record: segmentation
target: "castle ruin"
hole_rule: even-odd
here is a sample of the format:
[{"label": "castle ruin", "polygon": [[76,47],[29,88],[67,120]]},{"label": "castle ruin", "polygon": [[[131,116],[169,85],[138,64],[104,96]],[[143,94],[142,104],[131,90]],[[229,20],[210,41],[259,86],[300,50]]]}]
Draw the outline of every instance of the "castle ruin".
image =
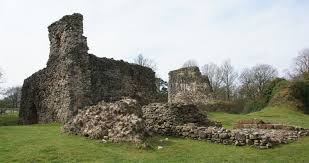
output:
[{"label": "castle ruin", "polygon": [[80,14],[74,14],[65,16],[52,24],[48,28],[49,33],[50,49],[49,59],[45,68],[35,73],[24,81],[22,89],[21,105],[19,114],[21,124],[45,123],[57,121],[60,122],[65,122],[75,115],[86,106],[94,105],[103,100],[107,102],[111,102],[119,100],[123,97],[130,97],[137,100],[142,104],[147,104],[151,102],[156,91],[155,78],[155,73],[149,68],[125,62],[106,58],[99,58],[94,55],[88,53],[87,39],[83,34],[83,16]]},{"label": "castle ruin", "polygon": [[169,103],[153,103],[156,93],[155,74],[150,68],[111,59],[97,57],[88,53],[87,39],[83,34],[83,18],[80,13],[66,16],[49,26],[50,53],[46,68],[35,73],[24,81],[19,115],[21,124],[26,124],[55,122],[63,122],[62,131],[85,136],[96,139],[115,141],[143,142],[145,137],[154,134],[178,136],[201,140],[207,140],[215,143],[235,145],[239,146],[248,145],[264,149],[271,148],[275,145],[294,141],[303,136],[309,136],[309,130],[298,127],[267,123],[253,120],[238,122],[238,129],[229,130],[222,127],[221,123],[210,120],[205,113],[196,105],[207,104],[212,98],[212,91],[209,80],[206,76],[201,75],[198,67],[190,67],[178,69],[169,73],[168,99]]},{"label": "castle ruin", "polygon": [[168,94],[168,102],[171,103],[181,103],[202,104],[206,104],[213,98],[212,89],[209,80],[207,76],[202,75],[198,67],[184,67],[186,68],[181,68],[177,70],[171,71],[169,73]]}]

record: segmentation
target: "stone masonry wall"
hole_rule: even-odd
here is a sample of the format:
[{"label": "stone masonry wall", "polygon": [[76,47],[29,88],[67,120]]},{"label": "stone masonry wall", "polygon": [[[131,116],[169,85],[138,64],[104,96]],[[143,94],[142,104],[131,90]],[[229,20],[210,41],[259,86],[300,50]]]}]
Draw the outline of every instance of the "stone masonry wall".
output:
[{"label": "stone masonry wall", "polygon": [[201,75],[201,73],[198,67],[185,67],[187,68],[183,68],[169,72],[168,97],[168,102],[171,103],[177,103],[181,102],[183,103],[202,104],[206,104],[210,100],[213,98],[212,91],[208,77],[206,76]]},{"label": "stone masonry wall", "polygon": [[86,106],[94,105],[102,100],[109,102],[119,100],[124,96],[135,98],[142,104],[146,104],[152,101],[156,90],[155,81],[155,74],[151,69],[122,61],[116,61],[112,59],[103,58],[99,58],[88,53],[87,39],[83,34],[83,16],[80,14],[74,14],[65,16],[48,27],[50,44],[50,50],[49,59],[47,63],[47,67],[34,74],[25,80],[22,89],[21,106],[19,115],[21,124],[44,123],[56,121],[65,122],[77,114],[78,110],[82,109]]},{"label": "stone masonry wall", "polygon": [[[288,126],[289,127],[267,128],[261,128],[250,126],[247,128],[242,128],[244,120],[239,123],[242,125],[236,125],[240,128],[230,130],[223,128],[219,122],[212,121],[208,119],[205,113],[200,112],[198,108],[194,105],[186,104],[171,104],[153,103],[142,107],[143,117],[145,120],[145,130],[148,135],[157,134],[165,136],[177,136],[200,140],[205,140],[220,144],[242,146],[248,145],[263,149],[271,148],[279,144],[286,144],[290,142],[295,141],[304,136],[309,136],[309,130],[304,128]],[[246,121],[246,124],[250,121]]]},{"label": "stone masonry wall", "polygon": [[60,20],[52,24],[48,27],[50,44],[50,50],[49,59],[47,63],[47,67],[34,74],[25,80],[22,90],[22,96],[20,114],[20,122],[25,124],[32,123],[36,123],[40,122],[44,123],[56,121],[64,121],[76,113],[77,110],[90,103],[88,92],[90,78],[88,70],[88,58],[87,53],[88,49],[85,36],[82,36],[83,30],[83,17],[79,14],[74,14],[70,16],[65,16]]},{"label": "stone masonry wall", "polygon": [[153,101],[156,90],[155,81],[155,73],[149,68],[134,64],[130,64],[121,60],[122,61],[116,61],[111,59],[105,58],[98,58],[94,55],[90,55],[91,89],[91,98],[94,104],[102,100],[110,102],[113,101],[120,100],[123,96],[132,98],[138,100],[142,104],[147,104]]},{"label": "stone masonry wall", "polygon": [[252,146],[263,149],[271,148],[279,144],[286,144],[290,142],[295,141],[304,136],[309,136],[309,130],[300,128],[293,130],[284,130],[280,129],[276,130],[249,128],[233,129],[231,130],[220,127],[215,127],[211,126],[207,127],[202,126],[198,126],[192,123],[183,125],[177,126],[175,131],[175,135],[194,139],[203,140],[207,140],[215,143],[228,145],[245,146],[245,145]]},{"label": "stone masonry wall", "polygon": [[143,115],[145,122],[146,130],[148,134],[156,133],[166,135],[170,135],[174,136],[177,135],[176,131],[176,127],[189,123],[193,123],[199,126],[221,126],[221,124],[217,122],[211,121],[207,118],[206,114],[203,114],[196,106],[192,104],[188,104],[178,103],[179,104],[171,103],[152,103],[142,107]]}]

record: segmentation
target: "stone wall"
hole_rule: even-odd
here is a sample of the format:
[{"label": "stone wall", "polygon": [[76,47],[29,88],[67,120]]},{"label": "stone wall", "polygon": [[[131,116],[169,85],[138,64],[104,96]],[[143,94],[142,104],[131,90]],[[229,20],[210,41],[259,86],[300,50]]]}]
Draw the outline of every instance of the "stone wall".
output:
[{"label": "stone wall", "polygon": [[198,67],[186,67],[188,68],[183,68],[169,72],[168,95],[168,102],[171,103],[182,103],[203,104],[207,104],[213,97],[212,90],[208,77],[206,76],[201,75],[201,73]]},{"label": "stone wall", "polygon": [[[264,122],[260,120],[246,120],[240,121],[235,125],[240,128],[230,130],[222,127],[221,123],[209,120],[206,115],[206,113],[202,113],[195,105],[189,104],[181,104],[153,103],[142,107],[143,117],[145,120],[145,130],[148,135],[157,134],[165,136],[177,136],[200,140],[209,141],[215,143],[228,145],[245,146],[245,145],[252,146],[263,149],[270,148],[276,145],[289,143],[289,142],[298,140],[301,136],[309,136],[309,129],[286,125],[276,125]],[[271,127],[269,128],[265,127],[266,125]],[[260,125],[255,126],[256,124]]]},{"label": "stone wall", "polygon": [[80,14],[74,14],[65,16],[48,27],[50,44],[50,50],[49,59],[47,63],[47,67],[34,74],[25,80],[22,89],[21,106],[19,115],[21,124],[44,123],[56,121],[65,122],[77,114],[78,110],[82,109],[86,106],[97,104],[101,100],[108,102],[119,100],[125,96],[131,97],[138,100],[141,104],[146,104],[153,101],[156,90],[155,81],[155,74],[151,69],[122,61],[117,61],[112,59],[100,58],[88,53],[87,39],[83,34],[83,16]]},{"label": "stone wall", "polygon": [[221,127],[215,127],[209,126],[211,127],[198,126],[192,123],[191,124],[187,124],[176,127],[175,135],[194,139],[211,141],[211,142],[220,144],[242,146],[246,146],[244,145],[253,146],[263,149],[271,148],[279,144],[286,144],[290,142],[298,140],[301,136],[309,136],[309,130],[300,128],[296,130],[286,130],[278,129],[280,130],[257,129],[248,129],[246,128],[229,130]]},{"label": "stone wall", "polygon": [[142,104],[147,104],[154,101],[156,91],[155,80],[155,73],[149,68],[134,64],[130,64],[126,62],[122,61],[116,61],[111,59],[105,58],[98,58],[94,55],[90,55],[91,89],[91,98],[94,104],[102,100],[107,101],[115,101],[120,99],[125,96],[126,97],[130,97],[137,100]]},{"label": "stone wall", "polygon": [[179,104],[171,103],[153,103],[142,107],[143,115],[145,122],[146,130],[149,134],[156,133],[166,135],[177,135],[176,127],[189,123],[193,123],[199,126],[221,126],[221,124],[217,122],[211,121],[207,118],[206,114],[203,114],[195,105],[191,104],[185,104],[177,103]]},{"label": "stone wall", "polygon": [[22,90],[20,117],[20,122],[25,124],[43,122],[64,121],[77,112],[77,110],[90,103],[88,96],[89,92],[88,91],[90,78],[88,71],[88,62],[86,37],[82,36],[83,31],[82,16],[79,14],[74,14],[70,16],[64,16],[61,20],[54,23],[48,27],[50,44],[50,50],[49,59],[47,63],[47,67],[39,71],[28,78],[24,82]]},{"label": "stone wall", "polygon": [[262,129],[268,129],[285,130],[303,130],[303,128],[291,125],[281,124],[276,124],[268,122],[264,122],[263,120],[257,119],[249,119],[245,120],[241,120],[237,122],[234,124],[234,128],[239,128],[237,129],[244,128]]}]

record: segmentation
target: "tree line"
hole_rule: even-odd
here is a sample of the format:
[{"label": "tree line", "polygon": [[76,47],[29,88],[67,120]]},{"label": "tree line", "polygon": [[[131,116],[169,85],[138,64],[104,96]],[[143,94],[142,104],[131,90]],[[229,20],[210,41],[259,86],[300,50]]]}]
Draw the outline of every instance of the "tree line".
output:
[{"label": "tree line", "polygon": [[0,95],[2,95],[2,98],[0,98],[0,115],[5,113],[8,111],[17,111],[19,107],[20,103],[21,95],[21,86],[17,86],[6,88],[1,87],[1,85],[3,82],[3,73],[0,69]]},{"label": "tree line", "polygon": [[[305,49],[300,51],[297,57],[294,58],[293,68],[288,72],[285,77],[280,77],[277,69],[271,65],[267,64],[258,64],[251,67],[246,68],[238,72],[232,64],[230,60],[225,60],[222,64],[218,65],[214,63],[208,63],[201,66],[200,69],[202,74],[208,77],[211,89],[213,92],[214,100],[221,101],[225,101],[237,103],[241,103],[242,106],[247,105],[245,112],[256,111],[259,109],[263,108],[267,100],[267,96],[269,96],[269,89],[271,82],[277,82],[283,80],[309,80],[309,49]],[[145,58],[141,53],[135,58],[134,63],[153,69],[155,71],[157,67],[154,61],[150,59]],[[199,67],[196,60],[190,59],[183,63],[182,67],[192,67],[194,66]],[[167,88],[167,82],[159,78],[159,81],[166,84],[162,88]],[[167,101],[167,89],[164,90],[166,99]]]},{"label": "tree line", "polygon": [[[250,103],[254,105],[258,105],[267,97],[267,88],[272,82],[276,82],[282,80],[309,80],[309,49],[305,49],[299,52],[298,56],[294,58],[293,68],[287,72],[285,78],[278,78],[278,70],[271,65],[265,64],[258,64],[248,68],[246,68],[239,72],[238,73],[233,65],[232,65],[230,60],[226,60],[220,65],[213,63],[207,63],[200,67],[201,73],[208,77],[211,89],[213,92],[214,100],[229,101],[246,103]],[[21,86],[10,87],[5,89],[1,87],[1,83],[3,83],[3,73],[0,69],[0,94],[3,96],[0,100],[0,114],[11,108],[19,108],[21,95]],[[167,101],[167,90],[168,82],[159,77],[156,77],[157,91],[158,92],[157,97],[158,101],[165,102]],[[151,59],[145,57],[141,54],[140,54],[134,58],[134,63],[143,66],[151,68],[155,72],[157,68],[157,64]],[[187,67],[198,66],[197,62],[192,59],[186,61],[181,67]],[[255,110],[249,108],[249,111]],[[262,105],[257,107],[262,108]]]},{"label": "tree line", "polygon": [[4,98],[0,99],[0,114],[6,113],[8,111],[12,111],[10,112],[17,111],[20,106],[21,94],[21,87],[19,86],[14,86],[16,87],[11,87],[6,89],[2,92],[2,96],[3,94]]}]

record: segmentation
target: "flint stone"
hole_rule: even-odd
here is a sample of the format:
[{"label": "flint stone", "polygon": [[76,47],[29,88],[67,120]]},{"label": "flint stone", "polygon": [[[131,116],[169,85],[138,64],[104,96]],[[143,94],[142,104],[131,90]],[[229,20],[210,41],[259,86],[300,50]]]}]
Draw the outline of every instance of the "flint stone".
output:
[{"label": "flint stone", "polygon": [[46,68],[38,71],[23,81],[19,118],[19,124],[25,124],[59,122],[65,123],[71,119],[81,110],[88,106],[95,105],[101,101],[110,102],[114,102],[126,97],[134,98],[141,104],[147,104],[155,101],[156,89],[156,84],[155,73],[149,68],[138,65],[106,58],[99,58],[94,55],[88,53],[87,39],[83,34],[83,15],[77,13],[65,16],[58,21],[51,24],[48,28],[49,33],[50,49],[49,57]]},{"label": "flint stone", "polygon": [[136,143],[141,143],[145,136],[145,124],[142,118],[142,114],[141,107],[136,100],[130,99],[124,99],[113,103],[107,103],[103,101],[93,106],[87,107],[86,110],[82,111],[74,118],[63,126],[62,131],[70,133],[83,135],[95,139],[99,139],[110,140],[115,142],[122,141],[128,141]]}]

